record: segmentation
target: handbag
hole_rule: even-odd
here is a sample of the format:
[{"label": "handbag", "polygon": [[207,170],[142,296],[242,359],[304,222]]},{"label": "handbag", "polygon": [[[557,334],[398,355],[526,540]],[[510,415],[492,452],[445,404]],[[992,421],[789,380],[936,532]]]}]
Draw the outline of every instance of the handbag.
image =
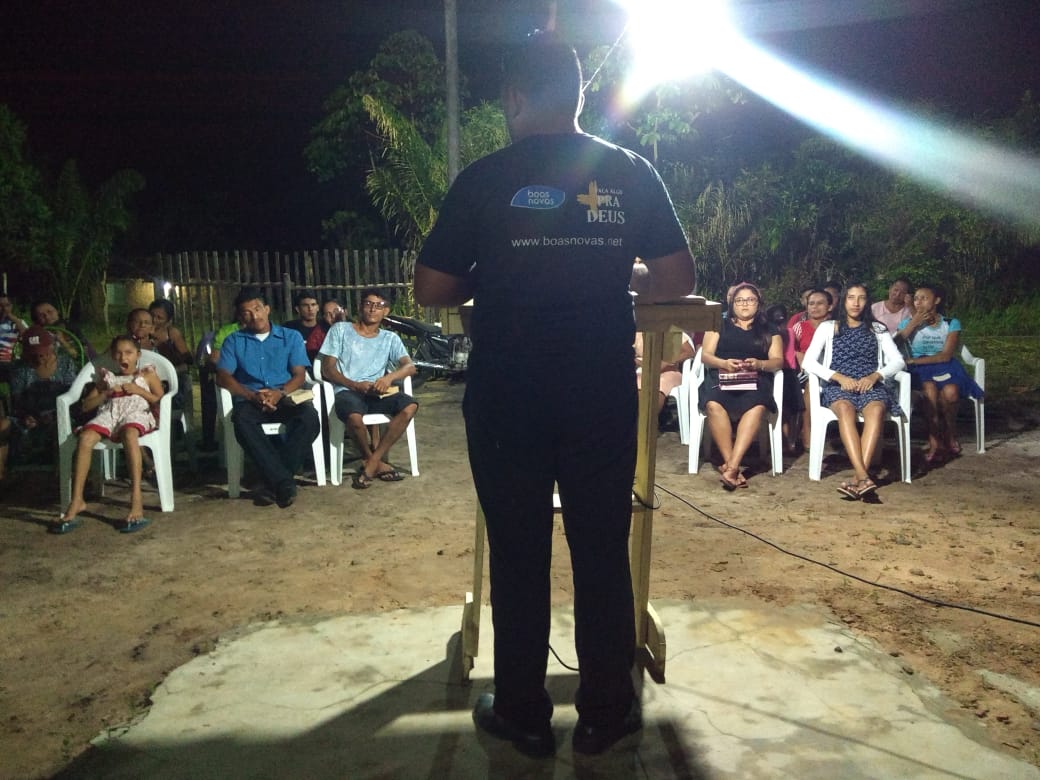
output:
[{"label": "handbag", "polygon": [[740,391],[753,390],[757,389],[758,375],[758,371],[743,371],[739,372],[719,372],[719,386],[721,390],[728,391]]}]

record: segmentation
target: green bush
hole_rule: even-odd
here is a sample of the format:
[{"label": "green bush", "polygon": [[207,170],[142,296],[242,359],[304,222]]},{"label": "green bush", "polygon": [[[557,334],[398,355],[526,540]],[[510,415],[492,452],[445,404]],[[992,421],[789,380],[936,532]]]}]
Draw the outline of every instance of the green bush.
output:
[{"label": "green bush", "polygon": [[961,342],[975,354],[986,359],[987,393],[993,399],[1034,394],[1040,389],[1040,376],[1035,368],[1040,365],[1040,294],[1034,294],[1030,299],[1015,301],[996,309],[972,308],[952,313],[961,321],[963,332]]}]

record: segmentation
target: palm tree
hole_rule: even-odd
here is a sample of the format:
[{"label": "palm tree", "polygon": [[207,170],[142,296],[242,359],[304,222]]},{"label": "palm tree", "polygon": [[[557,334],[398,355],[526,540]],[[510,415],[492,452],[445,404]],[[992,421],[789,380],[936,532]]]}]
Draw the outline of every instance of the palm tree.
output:
[{"label": "palm tree", "polygon": [[[448,188],[446,135],[443,131],[433,145],[424,141],[414,124],[388,104],[370,95],[364,95],[363,104],[380,137],[382,151],[378,158],[373,158],[366,180],[366,190],[383,216],[392,226],[408,249],[417,250],[432,228]],[[503,115],[498,108],[485,103],[464,113],[460,130],[460,158],[463,166],[509,143]]]}]

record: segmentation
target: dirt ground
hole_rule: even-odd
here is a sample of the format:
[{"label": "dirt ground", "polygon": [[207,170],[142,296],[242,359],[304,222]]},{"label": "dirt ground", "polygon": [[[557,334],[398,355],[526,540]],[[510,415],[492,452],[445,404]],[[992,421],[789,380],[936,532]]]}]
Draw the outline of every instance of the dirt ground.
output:
[{"label": "dirt ground", "polygon": [[[213,647],[219,636],[249,623],[284,616],[325,616],[461,603],[471,576],[474,500],[466,459],[460,408],[462,385],[433,380],[418,392],[422,404],[417,419],[421,476],[364,490],[305,486],[289,510],[259,504],[246,492],[238,501],[226,498],[222,473],[215,461],[202,461],[202,477],[179,468],[175,513],[159,513],[157,493],[145,493],[152,525],[135,535],[119,535],[110,524],[124,516],[126,485],[111,483],[88,522],[67,537],[48,535],[43,524],[59,512],[54,474],[23,472],[4,485],[0,517],[0,720],[0,777],[44,777],[59,771],[102,730],[124,723],[148,707],[150,693],[169,671]],[[1012,617],[1040,622],[1040,440],[1035,412],[990,413],[988,451],[980,456],[968,445],[962,458],[928,473],[916,472],[913,484],[883,484],[874,503],[844,501],[834,489],[848,465],[838,453],[827,458],[823,482],[808,481],[806,456],[786,461],[784,475],[773,479],[754,459],[749,489],[726,494],[707,465],[698,476],[686,474],[686,451],[675,433],[661,434],[657,469],[660,509],[656,514],[651,592],[657,598],[740,597],[752,604],[819,604],[902,660],[905,673],[926,677],[949,695],[955,717],[984,724],[995,743],[1015,756],[1040,766],[1040,712],[1035,709],[1040,692],[1040,628],[970,611],[938,607],[877,585]],[[554,572],[558,602],[570,599],[566,547],[560,533]],[[992,685],[983,670],[1009,676],[1027,688],[1018,698]],[[889,442],[882,477],[897,471],[898,455]],[[403,443],[394,452],[396,463],[408,463]],[[962,442],[973,443],[967,418]]]}]

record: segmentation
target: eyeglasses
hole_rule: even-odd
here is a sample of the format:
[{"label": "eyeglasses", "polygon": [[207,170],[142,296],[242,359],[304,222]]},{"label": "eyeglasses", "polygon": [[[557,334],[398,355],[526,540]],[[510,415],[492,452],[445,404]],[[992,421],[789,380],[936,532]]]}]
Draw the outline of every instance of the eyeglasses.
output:
[{"label": "eyeglasses", "polygon": [[380,301],[366,301],[361,305],[366,309],[379,309],[384,308],[386,304]]},{"label": "eyeglasses", "polygon": [[732,302],[736,305],[749,305],[757,303],[759,299],[752,297],[745,298],[735,298]]}]

